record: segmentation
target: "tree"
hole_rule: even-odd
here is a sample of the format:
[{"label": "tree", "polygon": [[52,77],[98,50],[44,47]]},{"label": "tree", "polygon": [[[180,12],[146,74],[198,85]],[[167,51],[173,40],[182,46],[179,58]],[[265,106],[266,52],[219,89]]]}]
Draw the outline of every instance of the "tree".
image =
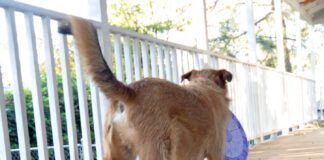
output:
[{"label": "tree", "polygon": [[[190,24],[191,20],[182,16],[184,12],[189,5],[180,7],[173,11],[167,10],[169,11],[164,13],[172,12],[176,15],[171,18],[167,16],[160,17],[156,14],[155,9],[157,6],[152,0],[146,1],[142,3],[138,1],[118,0],[109,5],[108,12],[109,10],[109,23],[116,26],[121,27],[137,32],[151,35],[157,37],[159,33],[163,34],[168,32],[173,29],[178,31],[182,31],[186,25]],[[163,11],[164,6],[162,6],[158,8]],[[144,4],[148,4],[148,6],[144,6]]]},{"label": "tree", "polygon": [[[210,48],[213,50],[228,56],[235,57],[239,52],[243,52],[242,50],[244,45],[247,45],[244,40],[238,40],[247,34],[247,31],[239,32],[239,28],[237,26],[240,24],[232,17],[238,17],[239,14],[238,11],[240,7],[246,3],[242,2],[237,2],[237,4],[230,4],[227,6],[219,6],[219,0],[215,0],[208,8],[208,11],[216,14],[220,14],[225,11],[229,13],[230,16],[226,16],[219,24],[219,33],[216,38],[211,39],[209,42]],[[272,1],[262,2],[254,1],[254,7],[263,7],[264,16],[259,17],[254,23],[255,27],[256,35],[256,41],[264,56],[259,60],[259,63],[271,67],[276,67],[277,63],[277,57],[275,40],[274,31],[271,27],[275,22],[273,12],[274,14],[274,4],[273,0]],[[291,7],[285,4],[283,10],[283,19],[282,17],[283,25],[284,38],[285,56],[285,67],[287,72],[293,72],[294,67],[290,59],[294,58],[294,53],[293,51],[295,47],[290,44],[295,40],[292,34],[287,32],[291,31],[287,27],[287,23],[291,23],[294,19],[293,11]]]},{"label": "tree", "polygon": [[[217,15],[217,18],[214,19],[219,21],[215,24],[208,24],[208,26],[213,26],[209,32],[209,33],[213,33],[216,35],[209,35],[210,39],[209,40],[209,46],[210,50],[228,56],[232,57],[236,57],[242,53],[246,54],[248,50],[247,45],[247,39],[243,36],[237,36],[243,33],[242,32],[241,26],[238,21],[238,17],[240,16],[240,8],[245,4],[240,1],[236,1],[235,4],[226,4],[227,2],[218,0],[211,4],[206,6],[207,8],[207,17],[212,17],[213,15]],[[209,23],[216,22],[212,20],[208,20]],[[220,3],[223,2],[224,4]]]},{"label": "tree", "polygon": [[233,18],[229,19],[228,19],[222,22],[220,22],[220,30],[219,28],[220,35],[214,39],[212,39],[209,41],[210,49],[231,57],[236,57],[236,53],[239,51],[235,48],[237,47],[236,42],[235,36],[238,32],[238,25],[234,20]]}]

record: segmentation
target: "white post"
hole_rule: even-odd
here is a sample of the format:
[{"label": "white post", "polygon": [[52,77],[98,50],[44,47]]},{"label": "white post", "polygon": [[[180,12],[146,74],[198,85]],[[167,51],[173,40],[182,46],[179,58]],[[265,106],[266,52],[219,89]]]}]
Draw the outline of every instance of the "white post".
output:
[{"label": "white post", "polygon": [[149,71],[148,53],[147,42],[145,41],[141,41],[141,45],[142,55],[143,68],[144,76],[145,78],[150,76]]},{"label": "white post", "polygon": [[15,19],[14,10],[10,8],[9,8],[5,10],[7,25],[8,40],[10,56],[11,69],[13,77],[13,88],[14,100],[15,112],[17,127],[18,140],[19,144],[20,155],[20,159],[25,160],[30,160],[31,158],[30,150],[30,146],[28,130],[28,125],[26,111],[25,98],[23,92],[23,88],[21,72],[20,60],[18,46],[18,41],[16,27],[16,23]]},{"label": "white post", "polygon": [[128,36],[126,36],[122,39],[124,40],[123,45],[125,61],[126,78],[126,83],[128,84],[132,82],[133,80],[132,60],[131,55],[130,45],[130,41]]},{"label": "white post", "polygon": [[133,47],[134,53],[134,60],[135,76],[135,80],[140,80],[141,76],[140,70],[141,66],[140,50],[139,45],[139,41],[138,39],[134,39],[134,40],[133,44],[134,43]]},{"label": "white post", "polygon": [[320,88],[320,105],[321,109],[324,109],[324,88],[322,85]]},{"label": "white post", "polygon": [[256,44],[256,37],[254,27],[254,20],[253,5],[252,0],[245,0],[246,4],[245,6],[246,6],[247,28],[247,34],[249,46],[249,61],[252,63],[257,63],[257,59]]},{"label": "white post", "polygon": [[207,22],[206,9],[206,5],[205,0],[196,0],[195,2],[194,0],[195,12],[193,12],[195,15],[193,21],[193,23],[195,27],[198,31],[196,32],[197,48],[205,50],[208,50],[208,38],[207,33],[208,35],[207,28]]},{"label": "white post", "polygon": [[203,0],[203,9],[204,21],[203,25],[204,23],[204,36],[205,42],[204,40],[205,46],[204,50],[205,48],[205,50],[209,50],[208,39],[208,31],[207,24],[208,26],[207,21],[207,15],[206,11],[207,13],[206,4],[206,0]]},{"label": "white post", "polygon": [[310,37],[311,39],[311,53],[310,57],[311,67],[311,78],[315,80],[315,73],[316,57],[315,53],[316,49],[315,48],[317,47],[316,44],[317,43],[315,39],[316,39],[316,35],[314,26],[312,26],[311,29]]},{"label": "white post", "polygon": [[121,47],[120,36],[119,34],[115,34],[113,35],[114,41],[114,47],[115,55],[116,71],[116,76],[119,81],[124,81],[123,67],[122,62],[122,54]]},{"label": "white post", "polygon": [[83,154],[83,158],[87,160],[93,159],[92,150],[90,130],[89,119],[89,111],[88,107],[86,91],[85,80],[81,67],[80,56],[78,51],[75,47],[74,51],[75,69],[77,81],[78,100],[79,104],[81,129],[82,139]]},{"label": "white post", "polygon": [[296,54],[297,58],[296,56],[297,62],[297,73],[301,73],[302,71],[302,48],[301,31],[301,22],[300,7],[299,3],[297,3],[298,7],[295,13],[296,25]]},{"label": "white post", "polygon": [[44,109],[42,93],[41,92],[41,88],[39,67],[36,44],[35,32],[34,25],[33,14],[31,13],[27,13],[25,14],[26,26],[26,34],[28,38],[28,53],[30,58],[31,66],[30,64],[31,70],[31,77],[33,77],[32,97],[33,103],[34,114],[36,133],[39,159],[42,159],[47,160],[48,158],[48,149],[45,122]]},{"label": "white post", "polygon": [[99,90],[97,86],[92,82],[90,83],[91,93],[91,104],[93,112],[94,129],[95,135],[96,153],[97,159],[103,159],[103,155],[104,155],[103,151],[103,147],[102,142],[103,144],[102,130],[101,117],[101,109],[99,95]]},{"label": "white post", "polygon": [[[101,49],[103,54],[103,56],[110,67],[112,66],[112,60],[109,37],[110,33],[108,26],[107,4],[107,0],[88,0],[88,6],[89,6],[88,10],[88,14],[89,18],[92,18],[101,21],[101,28],[99,36],[101,45]],[[97,115],[96,117],[100,117],[102,127],[104,127],[105,123],[105,115],[108,108],[108,101],[106,97],[100,92],[99,97],[100,95],[100,105],[101,115]],[[104,152],[103,151],[103,147],[101,143],[103,141],[101,140],[96,139],[97,160],[98,159],[103,159]],[[100,132],[96,134],[103,134],[102,133],[102,128],[99,128]],[[95,137],[100,136],[98,135]]]},{"label": "white post", "polygon": [[167,46],[164,47],[164,52],[165,58],[164,56],[165,60],[164,58],[166,70],[166,79],[169,81],[173,80],[172,79],[171,73],[171,69],[170,54],[170,48]]},{"label": "white post", "polygon": [[8,133],[9,133],[8,127],[7,118],[5,107],[5,101],[3,89],[2,79],[1,70],[1,65],[0,67],[0,159],[3,160],[11,160],[10,144],[9,137]]},{"label": "white post", "polygon": [[201,69],[200,66],[199,56],[198,53],[193,53],[194,58],[193,56],[194,60],[194,69]]},{"label": "white post", "polygon": [[324,99],[324,87],[320,87],[320,107],[319,107],[321,111],[320,114],[321,112],[320,116],[321,120],[324,120],[324,101],[323,103]]},{"label": "white post", "polygon": [[275,19],[276,37],[276,43],[277,47],[278,63],[277,68],[282,71],[285,71],[284,49],[283,36],[283,31],[282,14],[282,0],[274,0],[275,10]]},{"label": "white post", "polygon": [[53,47],[51,31],[50,18],[48,17],[43,17],[42,19],[44,43],[45,61],[46,67],[46,71],[48,92],[49,102],[50,114],[53,136],[53,140],[55,156],[55,159],[64,159],[63,141],[62,136],[62,129],[60,112],[58,95],[57,88],[57,83],[56,79],[54,54]]},{"label": "white post", "polygon": [[[177,62],[178,66],[178,78],[182,76],[180,75],[183,75],[183,50],[180,50],[177,54],[176,52],[177,57],[177,61],[179,62]],[[180,82],[179,79],[178,82]]]},{"label": "white post", "polygon": [[149,42],[150,48],[150,58],[151,64],[150,62],[151,66],[151,71],[152,77],[157,77],[157,72],[156,57],[156,51],[155,44],[151,42],[150,44]]},{"label": "white post", "polygon": [[179,83],[178,72],[178,66],[177,55],[176,50],[175,48],[171,48],[171,52],[172,64],[172,78],[174,83]]},{"label": "white post", "polygon": [[161,45],[158,45],[158,50],[157,48],[158,56],[158,65],[159,69],[158,70],[159,74],[159,78],[164,79],[165,75],[164,77],[164,72],[165,66],[164,68],[164,63],[163,59],[164,59],[162,47]]},{"label": "white post", "polygon": [[67,44],[67,39],[66,35],[60,35],[60,41],[61,49],[60,47],[61,59],[62,75],[63,83],[63,87],[65,110],[66,116],[67,130],[69,138],[68,139],[69,143],[70,159],[73,160],[78,160],[79,154],[78,155],[77,141],[76,126],[75,117],[75,113],[73,101],[73,92],[71,83],[72,83],[71,79],[71,75],[69,61],[69,56],[68,52],[69,52]]}]

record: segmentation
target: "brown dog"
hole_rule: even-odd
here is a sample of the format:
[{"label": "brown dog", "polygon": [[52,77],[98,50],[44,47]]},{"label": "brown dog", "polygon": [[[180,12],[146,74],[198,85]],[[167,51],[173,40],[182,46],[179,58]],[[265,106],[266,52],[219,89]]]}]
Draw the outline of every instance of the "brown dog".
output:
[{"label": "brown dog", "polygon": [[104,60],[99,45],[96,30],[91,23],[79,18],[73,17],[71,19],[72,32],[76,40],[80,55],[83,67],[87,73],[98,86],[101,90],[110,100],[111,106],[107,114],[107,118],[104,130],[104,135],[106,154],[104,159],[111,160],[133,160],[137,154],[143,160],[202,160],[207,157],[210,160],[222,160],[224,156],[224,145],[226,137],[226,128],[230,117],[229,110],[229,100],[226,95],[227,93],[227,82],[231,81],[232,77],[231,73],[225,70],[215,70],[211,69],[197,70],[193,70],[183,75],[181,80],[188,79],[190,84],[182,86],[164,80],[152,78],[148,78],[125,85],[117,80]]}]

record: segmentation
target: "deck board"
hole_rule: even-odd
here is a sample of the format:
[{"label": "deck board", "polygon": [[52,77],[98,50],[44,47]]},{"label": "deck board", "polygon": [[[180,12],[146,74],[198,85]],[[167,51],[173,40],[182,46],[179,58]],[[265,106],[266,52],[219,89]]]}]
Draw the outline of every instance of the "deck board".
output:
[{"label": "deck board", "polygon": [[308,128],[303,130],[297,131],[292,134],[288,136],[281,137],[276,140],[262,144],[258,145],[254,148],[249,150],[249,160],[301,160],[312,159],[324,160],[324,127],[316,128]]}]

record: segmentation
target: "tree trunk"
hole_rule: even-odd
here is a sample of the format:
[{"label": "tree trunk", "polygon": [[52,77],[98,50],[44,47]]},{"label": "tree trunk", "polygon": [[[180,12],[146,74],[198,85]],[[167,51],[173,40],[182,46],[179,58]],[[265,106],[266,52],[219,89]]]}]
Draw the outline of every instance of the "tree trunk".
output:
[{"label": "tree trunk", "polygon": [[[284,39],[284,45],[285,53],[284,51],[285,56],[284,54],[285,62],[285,67],[287,72],[292,72],[292,67],[290,59],[290,55],[289,50],[287,44],[288,39]],[[283,25],[283,31],[284,37],[287,37],[286,28],[286,23],[284,19],[284,17],[282,17]]]}]

